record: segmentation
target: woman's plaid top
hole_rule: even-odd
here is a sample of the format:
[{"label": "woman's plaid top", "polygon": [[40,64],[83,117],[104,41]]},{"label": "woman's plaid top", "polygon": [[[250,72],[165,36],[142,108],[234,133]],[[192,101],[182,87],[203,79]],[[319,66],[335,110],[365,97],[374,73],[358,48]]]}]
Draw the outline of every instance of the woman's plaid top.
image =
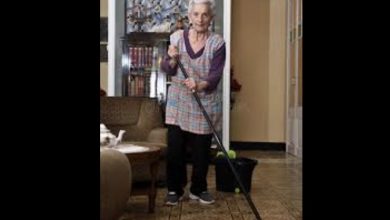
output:
[{"label": "woman's plaid top", "polygon": [[[211,33],[206,42],[204,48],[195,54],[190,46],[188,38],[188,31],[181,30],[174,33],[170,36],[170,41],[172,45],[176,45],[179,51],[180,56],[180,60],[187,72],[188,76],[193,78],[197,82],[200,80],[206,80],[209,84],[208,88],[204,91],[197,92],[202,104],[209,116],[216,130],[220,130],[222,117],[222,98],[216,88],[222,74],[225,61],[225,44],[223,39],[219,34]],[[191,92],[182,82],[185,78],[180,68],[170,68],[169,64],[169,59],[165,59],[161,65],[163,70],[169,74],[172,74],[172,82],[168,89],[168,94],[166,108],[166,124],[177,125],[183,130],[198,134],[211,134],[212,130],[205,119],[201,110]]]}]

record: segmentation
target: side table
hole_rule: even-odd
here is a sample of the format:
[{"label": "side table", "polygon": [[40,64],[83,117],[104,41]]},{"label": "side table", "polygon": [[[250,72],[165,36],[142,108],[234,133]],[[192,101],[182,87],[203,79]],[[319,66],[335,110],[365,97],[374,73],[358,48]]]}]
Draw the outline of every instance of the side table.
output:
[{"label": "side table", "polygon": [[151,181],[149,187],[145,188],[132,188],[131,195],[148,195],[149,203],[149,212],[152,213],[154,212],[155,203],[156,195],[156,182],[159,163],[160,151],[162,150],[158,147],[148,146],[142,146],[130,144],[123,143],[113,148],[120,151],[126,155],[131,165],[139,164],[143,164],[148,165],[149,163],[150,169]]}]

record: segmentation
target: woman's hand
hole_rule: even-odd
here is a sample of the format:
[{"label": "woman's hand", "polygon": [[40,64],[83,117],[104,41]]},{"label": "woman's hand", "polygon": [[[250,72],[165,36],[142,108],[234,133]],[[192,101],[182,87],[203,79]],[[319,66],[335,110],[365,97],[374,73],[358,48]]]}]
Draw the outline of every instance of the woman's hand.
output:
[{"label": "woman's hand", "polygon": [[177,47],[173,46],[174,45],[169,45],[168,49],[168,53],[167,51],[168,55],[172,58],[174,58],[178,57],[179,54],[178,51]]},{"label": "woman's hand", "polygon": [[207,89],[208,83],[207,81],[200,81],[199,83],[195,83],[197,82],[192,78],[188,78],[184,80],[183,83],[185,85],[193,92],[197,91],[201,91],[205,89],[206,87]]},{"label": "woman's hand", "polygon": [[193,92],[195,92],[197,87],[197,85],[194,79],[192,78],[188,78],[184,80],[183,83],[188,88]]},{"label": "woman's hand", "polygon": [[177,47],[176,47],[172,45],[170,45],[167,52],[169,56],[170,57],[171,57],[170,61],[169,62],[170,65],[173,69],[177,63],[176,59],[179,55]]}]

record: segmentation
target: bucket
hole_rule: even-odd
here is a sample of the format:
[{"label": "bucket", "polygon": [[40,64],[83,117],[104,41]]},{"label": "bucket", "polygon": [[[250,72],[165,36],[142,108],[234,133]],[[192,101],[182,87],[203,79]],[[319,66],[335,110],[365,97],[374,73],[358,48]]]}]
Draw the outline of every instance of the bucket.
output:
[{"label": "bucket", "polygon": [[[235,192],[236,188],[240,188],[228,163],[227,159],[224,157],[220,157],[215,160],[216,185],[216,190],[226,192]],[[231,159],[231,161],[236,170],[245,189],[249,194],[251,187],[252,177],[253,171],[258,162],[257,160],[242,157],[238,157],[235,159]]]}]

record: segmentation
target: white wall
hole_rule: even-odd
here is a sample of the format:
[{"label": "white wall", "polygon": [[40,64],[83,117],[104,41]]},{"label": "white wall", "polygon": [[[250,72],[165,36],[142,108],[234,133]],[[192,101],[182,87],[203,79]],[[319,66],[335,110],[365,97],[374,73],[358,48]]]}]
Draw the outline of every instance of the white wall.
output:
[{"label": "white wall", "polygon": [[246,0],[244,1],[233,1],[232,12],[232,64],[234,67],[234,76],[242,86],[241,91],[236,94],[236,101],[231,112],[230,133],[231,141],[258,142],[285,142],[285,57],[285,0]]}]

